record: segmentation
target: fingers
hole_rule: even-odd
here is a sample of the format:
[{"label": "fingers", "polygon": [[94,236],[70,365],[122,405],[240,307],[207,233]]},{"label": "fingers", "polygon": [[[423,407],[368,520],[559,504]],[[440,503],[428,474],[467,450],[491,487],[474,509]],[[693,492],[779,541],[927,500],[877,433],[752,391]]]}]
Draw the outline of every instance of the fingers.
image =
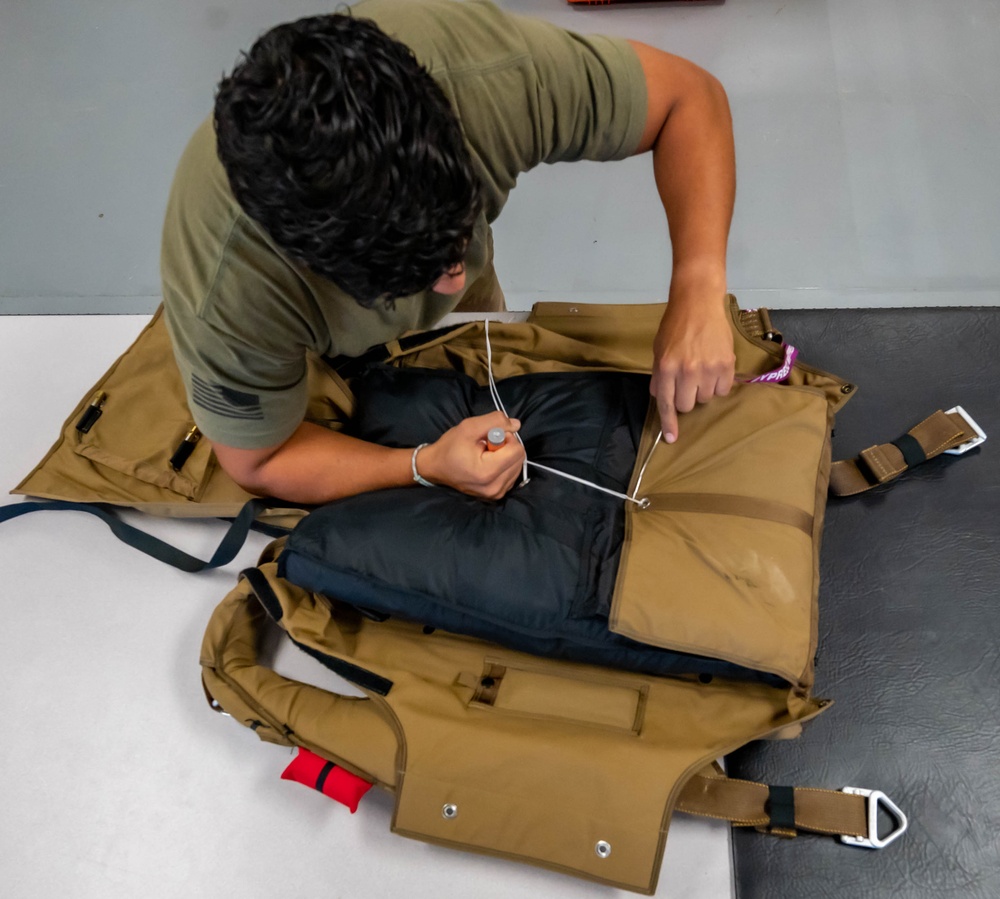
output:
[{"label": "fingers", "polygon": [[702,369],[680,367],[676,368],[666,362],[657,369],[651,382],[651,392],[656,399],[664,440],[668,443],[674,443],[679,435],[679,413],[689,412],[698,404],[708,403],[713,397],[729,395],[734,379],[734,369],[725,365],[707,366]]},{"label": "fingers", "polygon": [[[508,492],[520,475],[525,454],[520,442],[512,437],[520,428],[520,420],[507,418],[503,413],[496,412],[466,419],[447,431],[421,453],[421,466],[427,470],[423,475],[435,483],[446,485],[469,495],[484,499],[498,499]],[[509,437],[502,446],[492,451],[487,449],[487,432],[496,427],[502,428]]]},{"label": "fingers", "polygon": [[520,428],[520,420],[508,417],[502,412],[496,411],[482,415],[470,417],[463,422],[460,426],[466,425],[471,428],[481,428],[484,436],[491,428],[500,427],[509,433],[516,433]]},{"label": "fingers", "polygon": [[[668,444],[676,441],[678,434],[678,419],[676,401],[676,381],[665,376],[658,379],[654,377],[651,387],[651,391],[655,397],[661,421],[661,429],[664,439]],[[656,385],[659,379],[659,386]]]}]

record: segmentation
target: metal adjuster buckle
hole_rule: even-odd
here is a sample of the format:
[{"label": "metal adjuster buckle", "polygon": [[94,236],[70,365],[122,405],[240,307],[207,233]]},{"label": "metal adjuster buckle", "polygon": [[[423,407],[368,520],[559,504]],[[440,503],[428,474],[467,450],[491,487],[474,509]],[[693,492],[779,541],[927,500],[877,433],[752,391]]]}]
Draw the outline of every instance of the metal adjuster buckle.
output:
[{"label": "metal adjuster buckle", "polygon": [[[850,794],[863,796],[867,798],[866,808],[867,814],[868,836],[840,835],[840,841],[848,845],[865,848],[880,849],[890,844],[906,831],[908,824],[907,816],[882,791],[851,787],[844,787],[841,792]],[[881,804],[895,820],[896,828],[883,838],[878,837],[878,809]]]},{"label": "metal adjuster buckle", "polygon": [[956,413],[960,414],[978,435],[956,447],[944,451],[944,453],[955,455],[961,455],[986,441],[987,435],[964,409],[962,406],[956,406],[946,411],[948,414],[952,413]]}]

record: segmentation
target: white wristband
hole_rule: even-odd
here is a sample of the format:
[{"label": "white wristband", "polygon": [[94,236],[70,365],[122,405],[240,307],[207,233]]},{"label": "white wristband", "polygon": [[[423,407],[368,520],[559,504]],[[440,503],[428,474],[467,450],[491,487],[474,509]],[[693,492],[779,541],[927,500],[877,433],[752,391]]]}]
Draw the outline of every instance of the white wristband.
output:
[{"label": "white wristband", "polygon": [[413,481],[425,487],[434,487],[436,485],[422,477],[417,470],[416,462],[418,452],[429,444],[423,442],[413,450],[411,461],[411,468]]}]

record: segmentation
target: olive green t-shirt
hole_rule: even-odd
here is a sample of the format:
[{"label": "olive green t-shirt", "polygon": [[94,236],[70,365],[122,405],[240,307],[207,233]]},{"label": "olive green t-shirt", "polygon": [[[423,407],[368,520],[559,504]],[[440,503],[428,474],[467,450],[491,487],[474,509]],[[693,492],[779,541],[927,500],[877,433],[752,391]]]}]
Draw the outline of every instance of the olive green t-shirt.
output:
[{"label": "olive green t-shirt", "polygon": [[[161,263],[166,320],[196,422],[209,439],[229,446],[254,450],[283,442],[301,422],[307,405],[305,353],[356,356],[409,330],[429,328],[459,303],[463,294],[443,295],[430,290],[395,301],[393,307],[365,309],[329,280],[288,258],[237,205],[217,155],[211,117],[198,128],[182,156],[170,194],[164,227]],[[363,0],[352,8],[352,15],[373,19],[384,32],[408,45],[442,88],[459,120],[484,194],[484,213],[477,222],[465,261],[467,285],[472,285],[489,263],[489,224],[498,216],[519,175],[542,162],[621,159],[636,151],[646,120],[646,87],[638,57],[625,40],[573,34],[546,22],[507,14],[485,0]]]}]

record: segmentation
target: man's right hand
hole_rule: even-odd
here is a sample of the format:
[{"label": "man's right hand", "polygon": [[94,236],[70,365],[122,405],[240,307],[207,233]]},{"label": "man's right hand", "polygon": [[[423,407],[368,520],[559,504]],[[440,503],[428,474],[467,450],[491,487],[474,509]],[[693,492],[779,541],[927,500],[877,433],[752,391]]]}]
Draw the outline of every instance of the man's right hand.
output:
[{"label": "man's right hand", "polygon": [[[496,500],[505,495],[520,477],[525,454],[523,447],[513,436],[521,427],[518,419],[509,419],[499,411],[489,414],[467,418],[444,433],[438,440],[422,449],[417,455],[417,468],[420,475],[433,483],[447,485],[468,495],[487,500]],[[506,444],[491,452],[487,447],[487,433],[494,428],[502,428],[507,434]]]},{"label": "man's right hand", "polygon": [[[234,481],[250,493],[313,505],[378,489],[413,485],[411,466],[413,449],[387,447],[365,441],[304,421],[284,443],[263,449],[239,449],[215,443],[214,449],[220,465]],[[418,452],[418,472],[425,479],[486,500],[499,499],[516,483],[524,457],[523,447],[511,435],[521,427],[517,420],[508,420],[501,412],[495,412],[464,420]],[[486,433],[497,426],[509,433],[504,447],[490,453],[486,447]]]}]

